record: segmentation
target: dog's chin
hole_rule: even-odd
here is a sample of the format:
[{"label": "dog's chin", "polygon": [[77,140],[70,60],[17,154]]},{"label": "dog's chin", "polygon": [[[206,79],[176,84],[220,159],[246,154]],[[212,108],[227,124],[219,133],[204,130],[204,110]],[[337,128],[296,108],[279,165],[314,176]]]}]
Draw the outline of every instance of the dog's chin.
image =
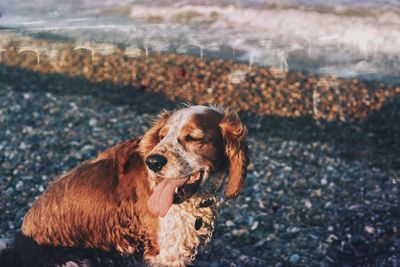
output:
[{"label": "dog's chin", "polygon": [[[182,178],[182,180],[185,179],[185,182],[180,186],[175,189],[174,197],[173,200],[173,204],[179,204],[187,200],[197,193],[200,188],[202,183],[206,178],[207,173],[203,168],[187,177]],[[156,179],[156,184],[157,184],[161,183],[163,179],[168,179],[168,178],[157,176]]]}]

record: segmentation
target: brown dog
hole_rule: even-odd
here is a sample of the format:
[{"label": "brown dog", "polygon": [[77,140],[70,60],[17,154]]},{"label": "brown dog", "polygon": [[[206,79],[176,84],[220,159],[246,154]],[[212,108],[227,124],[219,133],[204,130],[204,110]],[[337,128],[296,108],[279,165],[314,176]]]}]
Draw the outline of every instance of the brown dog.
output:
[{"label": "brown dog", "polygon": [[192,106],[173,112],[163,112],[152,128],[146,132],[142,138],[122,142],[102,153],[96,159],[85,162],[53,182],[27,213],[22,226],[23,235],[32,239],[41,246],[98,249],[104,251],[115,251],[123,255],[141,255],[147,264],[154,266],[183,266],[193,261],[199,246],[209,241],[213,231],[216,212],[216,193],[223,189],[226,197],[230,199],[238,195],[245,181],[247,163],[246,128],[239,119],[237,113],[216,107]]}]

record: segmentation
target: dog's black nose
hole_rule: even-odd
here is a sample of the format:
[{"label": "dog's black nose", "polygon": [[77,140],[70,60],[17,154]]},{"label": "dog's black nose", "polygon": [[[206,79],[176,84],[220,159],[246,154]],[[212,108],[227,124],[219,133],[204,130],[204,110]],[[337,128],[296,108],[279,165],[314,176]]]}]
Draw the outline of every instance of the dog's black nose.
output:
[{"label": "dog's black nose", "polygon": [[156,172],[162,169],[163,166],[167,163],[167,159],[163,156],[158,154],[154,154],[147,157],[146,162],[147,165],[152,171]]}]

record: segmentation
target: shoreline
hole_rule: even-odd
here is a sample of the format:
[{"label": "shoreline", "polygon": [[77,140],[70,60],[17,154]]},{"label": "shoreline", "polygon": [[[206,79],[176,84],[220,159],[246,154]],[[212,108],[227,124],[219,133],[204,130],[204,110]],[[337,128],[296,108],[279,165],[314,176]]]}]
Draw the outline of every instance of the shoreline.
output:
[{"label": "shoreline", "polygon": [[36,39],[24,40],[11,36],[9,42],[1,48],[0,63],[8,67],[15,67],[30,70],[43,74],[60,74],[70,77],[81,77],[92,83],[109,82],[117,86],[132,87],[140,91],[148,91],[163,94],[171,101],[177,100],[199,104],[213,104],[229,106],[239,111],[250,112],[263,116],[293,117],[308,116],[316,120],[348,122],[361,121],[374,111],[380,110],[384,102],[400,94],[400,86],[395,86],[381,82],[371,82],[354,79],[344,79],[333,76],[323,76],[294,71],[254,66],[250,67],[246,64],[218,59],[204,59],[191,55],[151,53],[138,49],[123,49],[105,44],[84,44],[76,46],[62,42],[52,42]]}]

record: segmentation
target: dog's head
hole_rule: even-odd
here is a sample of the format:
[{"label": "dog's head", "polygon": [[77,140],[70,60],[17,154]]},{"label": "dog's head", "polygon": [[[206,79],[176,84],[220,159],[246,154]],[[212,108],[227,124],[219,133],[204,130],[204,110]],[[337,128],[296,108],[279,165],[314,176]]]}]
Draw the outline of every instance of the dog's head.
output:
[{"label": "dog's head", "polygon": [[192,106],[173,112],[163,112],[153,126],[143,137],[140,144],[140,150],[145,160],[150,175],[155,181],[157,185],[149,201],[149,208],[155,215],[164,216],[167,212],[172,203],[180,203],[194,195],[207,196],[214,194],[222,185],[226,175],[227,179],[224,192],[228,199],[237,196],[245,182],[247,162],[247,147],[245,142],[246,128],[241,122],[236,112],[213,107],[197,106]]}]

